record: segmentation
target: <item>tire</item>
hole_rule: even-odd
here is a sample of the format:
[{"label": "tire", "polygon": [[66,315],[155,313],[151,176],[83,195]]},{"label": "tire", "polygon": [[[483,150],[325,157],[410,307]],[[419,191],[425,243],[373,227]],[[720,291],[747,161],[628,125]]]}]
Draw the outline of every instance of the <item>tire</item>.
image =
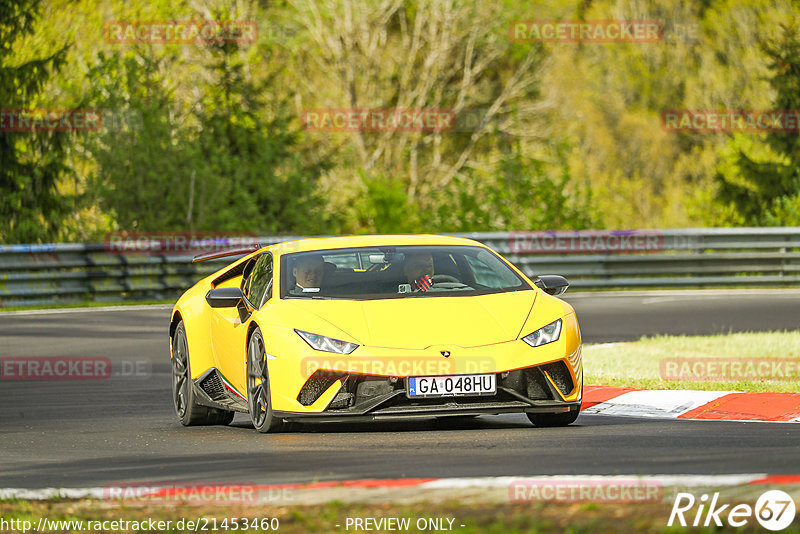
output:
[{"label": "tire", "polygon": [[538,413],[526,413],[529,420],[532,423],[537,427],[561,427],[569,425],[577,419],[580,411],[578,408],[571,408],[569,412],[556,414]]},{"label": "tire", "polygon": [[182,320],[176,328],[172,341],[172,391],[173,403],[177,416],[183,426],[208,425],[228,425],[234,417],[234,412],[201,406],[195,402],[191,379],[190,361],[184,324]]},{"label": "tire", "polygon": [[283,421],[274,416],[271,405],[268,370],[264,340],[260,328],[257,327],[253,332],[248,342],[247,357],[247,399],[248,409],[252,423],[256,430],[261,433],[277,432],[285,428]]}]

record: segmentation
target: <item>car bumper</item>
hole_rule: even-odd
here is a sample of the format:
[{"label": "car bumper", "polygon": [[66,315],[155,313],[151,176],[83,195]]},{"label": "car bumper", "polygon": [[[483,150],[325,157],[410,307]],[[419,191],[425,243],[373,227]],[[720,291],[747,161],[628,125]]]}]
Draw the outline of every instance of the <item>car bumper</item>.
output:
[{"label": "car bumper", "polygon": [[329,408],[323,412],[315,413],[302,413],[282,411],[274,411],[275,416],[291,422],[313,422],[368,421],[417,418],[423,417],[495,415],[517,413],[537,413],[558,414],[580,409],[581,401],[566,402],[562,400],[534,400],[525,398],[511,388],[499,387],[496,395],[481,397],[442,397],[434,399],[411,399],[407,397],[404,390],[399,390],[372,400],[367,403],[360,403],[352,407],[336,409]]}]

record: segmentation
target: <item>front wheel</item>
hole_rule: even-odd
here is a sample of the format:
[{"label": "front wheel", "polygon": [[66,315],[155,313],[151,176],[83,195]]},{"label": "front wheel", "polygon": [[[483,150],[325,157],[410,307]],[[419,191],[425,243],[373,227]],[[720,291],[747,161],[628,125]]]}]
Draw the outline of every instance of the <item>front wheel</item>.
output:
[{"label": "front wheel", "polygon": [[277,432],[283,428],[283,422],[274,416],[271,405],[269,383],[269,378],[264,340],[259,327],[253,331],[248,344],[247,357],[247,391],[248,409],[252,423],[257,431],[261,433]]},{"label": "front wheel", "polygon": [[201,406],[195,402],[191,379],[190,362],[187,338],[184,323],[180,321],[173,335],[172,344],[172,384],[173,402],[176,413],[182,425],[186,426],[201,425],[228,425],[234,417],[234,412]]},{"label": "front wheel", "polygon": [[529,420],[532,423],[537,427],[561,427],[566,426],[574,422],[577,418],[580,412],[579,408],[571,408],[569,412],[555,414],[539,413],[526,413]]}]

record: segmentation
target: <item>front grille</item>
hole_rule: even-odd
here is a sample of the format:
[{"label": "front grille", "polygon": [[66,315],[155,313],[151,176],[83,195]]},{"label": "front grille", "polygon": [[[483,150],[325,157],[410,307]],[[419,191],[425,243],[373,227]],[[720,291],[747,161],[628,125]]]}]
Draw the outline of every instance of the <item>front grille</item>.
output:
[{"label": "front grille", "polygon": [[533,400],[547,400],[552,399],[552,397],[547,386],[546,379],[539,368],[530,368],[524,370],[526,390],[526,397]]},{"label": "front grille", "polygon": [[329,405],[328,408],[346,408],[350,406],[354,398],[354,394],[344,391],[340,391],[334,398]]},{"label": "front grille", "polygon": [[328,409],[346,409],[361,404],[370,402],[380,398],[390,396],[396,391],[403,388],[403,381],[391,381],[386,377],[381,376],[350,374],[344,382],[341,389],[328,407]]},{"label": "front grille", "polygon": [[360,381],[356,387],[356,395],[360,401],[366,400],[388,394],[392,393],[395,389],[395,386],[383,377],[372,378],[366,377],[364,380]]},{"label": "front grille", "polygon": [[564,361],[559,360],[555,362],[539,366],[547,374],[563,395],[568,395],[575,387],[572,377],[567,366]]},{"label": "front grille", "polygon": [[498,385],[513,390],[517,393],[531,400],[553,400],[553,395],[547,383],[544,375],[540,369],[535,367],[512,371],[505,373],[500,373],[499,377]]},{"label": "front grille", "polygon": [[200,384],[200,386],[211,399],[216,401],[220,401],[226,398],[225,389],[219,374],[215,371],[212,371]]}]

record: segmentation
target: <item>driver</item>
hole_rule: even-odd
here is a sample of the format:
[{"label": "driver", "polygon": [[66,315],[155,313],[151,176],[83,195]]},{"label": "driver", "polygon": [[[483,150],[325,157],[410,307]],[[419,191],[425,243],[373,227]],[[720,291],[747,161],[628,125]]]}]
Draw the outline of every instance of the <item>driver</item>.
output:
[{"label": "driver", "polygon": [[318,291],[321,285],[324,274],[323,257],[314,255],[299,257],[291,271],[296,281],[295,287],[292,288],[292,292],[309,292],[310,288],[314,291]]},{"label": "driver", "polygon": [[433,256],[429,253],[423,252],[406,254],[403,268],[404,274],[414,291],[428,291],[433,286],[434,267]]}]

